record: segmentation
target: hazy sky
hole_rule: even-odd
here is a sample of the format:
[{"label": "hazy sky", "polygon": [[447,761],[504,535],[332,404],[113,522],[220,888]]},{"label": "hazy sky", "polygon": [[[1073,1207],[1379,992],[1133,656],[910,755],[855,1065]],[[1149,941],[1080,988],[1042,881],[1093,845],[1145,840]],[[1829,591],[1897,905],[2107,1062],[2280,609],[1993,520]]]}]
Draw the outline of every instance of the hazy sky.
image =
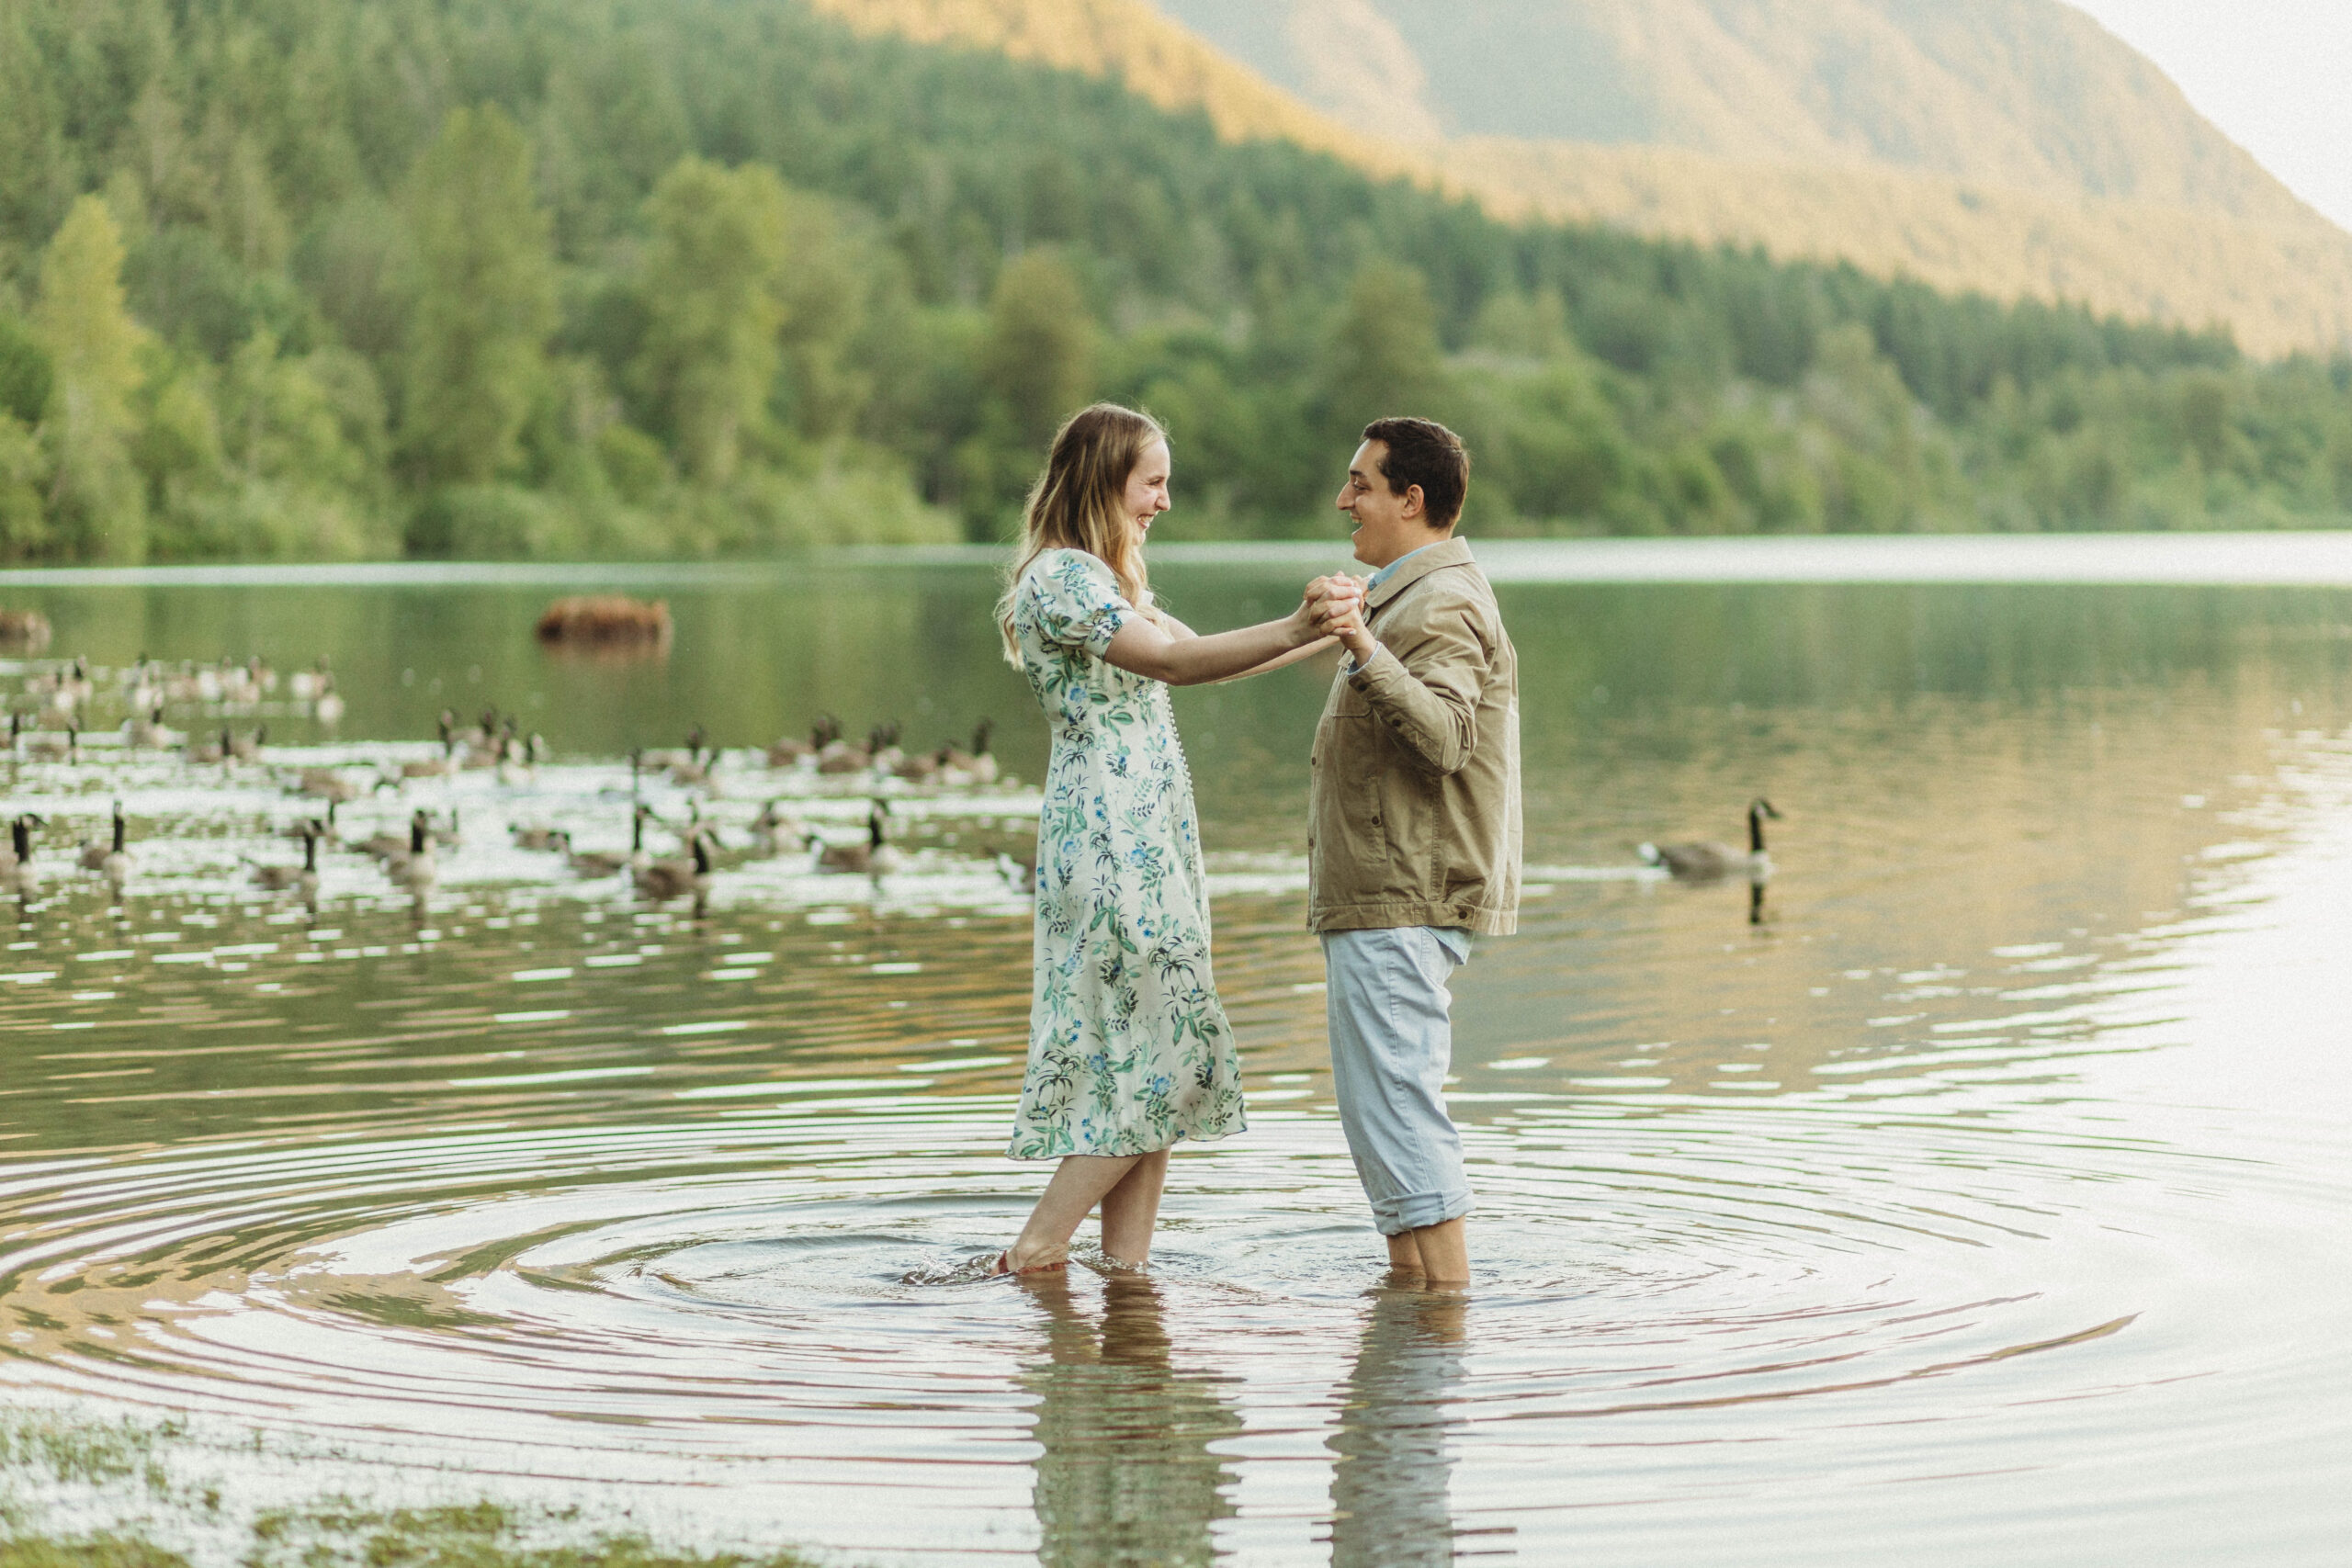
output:
[{"label": "hazy sky", "polygon": [[2071,0],[2166,71],[2199,109],[2299,195],[2346,228],[2352,228],[2352,0]]}]

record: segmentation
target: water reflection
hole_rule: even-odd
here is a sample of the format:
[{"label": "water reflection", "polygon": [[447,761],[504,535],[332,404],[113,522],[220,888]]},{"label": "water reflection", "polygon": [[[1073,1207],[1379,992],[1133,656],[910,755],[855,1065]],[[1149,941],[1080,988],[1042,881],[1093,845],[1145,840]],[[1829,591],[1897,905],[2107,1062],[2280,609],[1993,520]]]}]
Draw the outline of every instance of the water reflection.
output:
[{"label": "water reflection", "polygon": [[1418,1568],[1452,1562],[1460,1554],[1450,1494],[1452,1461],[1447,1450],[1449,1424],[1446,1407],[1463,1385],[1468,1298],[1450,1292],[1403,1289],[1374,1292],[1340,1406],[1338,1428],[1329,1444],[1335,1456],[1331,1491],[1333,1568]]},{"label": "water reflection", "polygon": [[[193,700],[166,717],[200,737],[271,723],[263,756],[189,761],[86,726],[74,760],[25,744],[4,806],[50,819],[0,978],[0,1378],[24,1389],[358,1443],[403,1477],[462,1460],[534,1496],[693,1512],[730,1541],[797,1541],[851,1561],[954,1560],[1035,1533],[1052,1561],[1432,1562],[1489,1551],[1597,1563],[2008,1562],[2030,1533],[2056,1562],[2121,1557],[2329,1562],[2338,1483],[2352,1283],[2324,1276],[2351,1207],[2338,1042],[2352,852],[2352,599],[2300,592],[1503,587],[1527,678],[1529,905],[1459,998],[1454,1102],[1480,1186],[1479,1292],[1468,1310],[1363,1291],[1377,1254],[1332,1109],[1317,954],[1301,928],[1303,746],[1328,671],[1182,694],[1216,892],[1220,976],[1246,1056],[1253,1135],[1189,1155],[1166,1262],[1153,1280],[919,1290],[898,1281],[1016,1216],[1000,1152],[1025,1039],[1027,908],[1001,863],[1035,832],[1033,795],[776,768],[766,744],[830,709],[929,748],[998,716],[1007,773],[1035,774],[1045,743],[988,644],[986,573],[826,571],[781,583],[680,589],[673,658],[613,671],[547,660],[527,638],[541,591],[51,594],[62,653],[119,671],[132,657],[331,659],[351,706],[332,736],[301,713]],[[1725,828],[1759,791],[1786,810],[1771,885],[1678,886],[1636,859],[1644,840]],[[557,746],[534,767],[435,767],[434,714],[493,702]],[[721,837],[706,910],[645,897],[626,869],[639,803],[650,853],[674,857],[697,824]],[[423,808],[449,828],[428,908],[359,848]],[[330,776],[352,783],[314,903],[257,886],[254,864],[294,865]],[[887,877],[832,873],[774,818],[850,845],[883,794],[903,863]],[[1170,570],[1166,592],[1208,622],[1274,610],[1272,577]],[[627,760],[699,722],[728,750],[695,783]],[[77,869],[119,797],[131,824],[128,879]],[[31,699],[34,669],[0,666],[0,688]]]},{"label": "water reflection", "polygon": [[1097,1568],[1101,1565],[1206,1564],[1216,1559],[1213,1525],[1234,1515],[1235,1472],[1212,1445],[1239,1436],[1245,1426],[1218,1376],[1180,1368],[1159,1286],[1145,1274],[1116,1269],[1104,1279],[1099,1312],[1080,1307],[1067,1273],[1024,1285],[1046,1315],[1046,1359],[1023,1373],[1022,1383],[1038,1396],[1035,1495],[1043,1562],[1053,1568]]}]

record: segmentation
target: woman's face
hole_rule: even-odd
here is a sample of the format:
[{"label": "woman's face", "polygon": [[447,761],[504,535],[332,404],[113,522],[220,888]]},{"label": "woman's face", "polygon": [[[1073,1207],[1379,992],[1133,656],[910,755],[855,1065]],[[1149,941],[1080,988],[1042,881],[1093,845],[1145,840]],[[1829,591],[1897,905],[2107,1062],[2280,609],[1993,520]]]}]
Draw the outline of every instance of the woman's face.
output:
[{"label": "woman's face", "polygon": [[1140,547],[1156,517],[1172,507],[1169,492],[1171,461],[1170,450],[1165,441],[1155,439],[1145,448],[1126,481],[1121,502],[1123,514],[1132,520],[1136,543]]}]

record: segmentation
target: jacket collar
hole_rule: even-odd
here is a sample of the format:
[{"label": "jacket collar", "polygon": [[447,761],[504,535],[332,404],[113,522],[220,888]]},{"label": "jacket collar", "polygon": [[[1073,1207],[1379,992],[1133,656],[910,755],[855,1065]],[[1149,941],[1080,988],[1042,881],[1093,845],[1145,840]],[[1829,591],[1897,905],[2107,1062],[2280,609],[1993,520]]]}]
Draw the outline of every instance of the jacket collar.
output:
[{"label": "jacket collar", "polygon": [[1367,612],[1376,610],[1396,598],[1408,587],[1431,572],[1450,567],[1470,564],[1474,559],[1468,542],[1457,536],[1417,551],[1402,562],[1398,570],[1368,595],[1365,604]]}]

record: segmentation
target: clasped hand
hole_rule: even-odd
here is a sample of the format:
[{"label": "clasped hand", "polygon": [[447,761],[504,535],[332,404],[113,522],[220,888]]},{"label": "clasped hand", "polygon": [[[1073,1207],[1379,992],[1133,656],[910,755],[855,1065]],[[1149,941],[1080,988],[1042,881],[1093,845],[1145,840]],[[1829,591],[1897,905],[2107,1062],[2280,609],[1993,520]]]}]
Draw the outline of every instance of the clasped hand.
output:
[{"label": "clasped hand", "polygon": [[1363,635],[1362,618],[1364,581],[1342,572],[1318,578],[1307,584],[1302,607],[1317,637],[1337,637],[1350,641]]}]

